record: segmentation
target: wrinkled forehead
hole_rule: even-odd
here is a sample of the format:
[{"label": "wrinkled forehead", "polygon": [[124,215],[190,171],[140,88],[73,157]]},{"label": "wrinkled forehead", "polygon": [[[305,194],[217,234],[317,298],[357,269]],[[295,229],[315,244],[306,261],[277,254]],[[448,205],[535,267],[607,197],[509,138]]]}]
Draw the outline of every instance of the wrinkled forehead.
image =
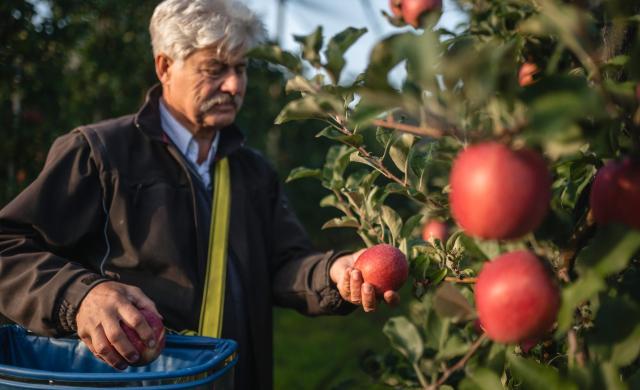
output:
[{"label": "wrinkled forehead", "polygon": [[246,50],[242,49],[237,49],[232,51],[226,50],[218,46],[213,45],[201,49],[197,49],[188,56],[191,61],[197,64],[232,64],[247,63]]}]

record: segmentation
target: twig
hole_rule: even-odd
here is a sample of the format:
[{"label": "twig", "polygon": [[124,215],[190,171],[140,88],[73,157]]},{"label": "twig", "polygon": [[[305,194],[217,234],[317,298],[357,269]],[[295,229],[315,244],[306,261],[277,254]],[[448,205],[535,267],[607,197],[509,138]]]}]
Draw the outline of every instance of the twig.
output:
[{"label": "twig", "polygon": [[386,128],[394,129],[416,135],[421,136],[427,136],[435,138],[440,138],[445,134],[442,130],[430,127],[421,127],[407,124],[403,123],[399,123],[392,120],[375,120],[371,123],[374,125]]},{"label": "twig", "polygon": [[561,253],[562,264],[557,273],[559,278],[565,282],[570,282],[571,276],[577,253],[582,247],[587,239],[591,236],[595,222],[593,218],[592,210],[588,210],[587,214],[579,222],[569,240],[566,248]]},{"label": "twig", "polygon": [[[350,145],[353,147],[359,152],[360,156],[366,160],[375,168],[379,171],[386,177],[391,180],[399,184],[404,188],[407,188],[407,184],[402,180],[395,175],[390,171],[376,158],[367,151],[364,147],[360,146]],[[337,116],[333,116],[332,119],[336,121],[337,125],[337,130],[346,135],[351,136],[354,134],[345,127],[341,118]]]},{"label": "twig", "polygon": [[477,280],[477,278],[472,278],[474,277],[468,278],[449,277],[445,277],[445,281],[447,282],[463,284],[475,284]]},{"label": "twig", "polygon": [[438,387],[444,384],[451,374],[463,368],[469,360],[487,338],[486,334],[482,334],[473,344],[469,350],[462,359],[461,359],[453,366],[445,370],[442,376],[438,381],[427,388],[427,390],[434,390]]}]

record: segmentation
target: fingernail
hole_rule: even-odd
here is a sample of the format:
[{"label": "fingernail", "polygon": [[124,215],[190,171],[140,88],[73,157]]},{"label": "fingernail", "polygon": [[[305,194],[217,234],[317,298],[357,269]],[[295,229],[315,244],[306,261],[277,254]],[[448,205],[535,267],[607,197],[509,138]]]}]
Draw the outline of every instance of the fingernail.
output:
[{"label": "fingernail", "polygon": [[131,361],[136,362],[139,360],[140,356],[137,354],[135,354],[131,356]]},{"label": "fingernail", "polygon": [[156,345],[156,341],[154,339],[150,339],[147,343],[147,344],[149,348],[154,348]]},{"label": "fingernail", "polygon": [[129,366],[125,363],[119,363],[116,367],[117,369],[122,371],[123,370],[124,370]]},{"label": "fingernail", "polygon": [[372,291],[372,287],[368,285],[365,285],[364,287],[364,291],[368,293],[371,293]]}]

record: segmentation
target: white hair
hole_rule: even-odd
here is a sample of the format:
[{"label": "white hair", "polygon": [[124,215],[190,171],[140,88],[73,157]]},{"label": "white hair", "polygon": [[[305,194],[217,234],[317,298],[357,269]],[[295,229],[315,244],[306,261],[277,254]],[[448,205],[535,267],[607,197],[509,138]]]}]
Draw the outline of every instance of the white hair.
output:
[{"label": "white hair", "polygon": [[262,41],[267,34],[264,25],[257,15],[245,5],[236,0],[164,0],[155,9],[149,27],[154,57],[162,53],[177,61],[182,61],[196,50],[211,46],[216,47],[219,56],[226,56],[244,52],[252,48]]}]

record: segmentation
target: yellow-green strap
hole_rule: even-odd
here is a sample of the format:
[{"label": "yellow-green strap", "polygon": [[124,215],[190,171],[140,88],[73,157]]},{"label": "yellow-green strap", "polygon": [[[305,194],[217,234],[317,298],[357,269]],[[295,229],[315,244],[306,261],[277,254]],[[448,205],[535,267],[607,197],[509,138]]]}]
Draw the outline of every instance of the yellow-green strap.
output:
[{"label": "yellow-green strap", "polygon": [[230,191],[230,176],[228,159],[224,158],[216,163],[214,177],[212,212],[208,254],[208,259],[202,304],[200,313],[199,330],[200,335],[219,338],[221,335],[223,318],[226,274],[227,243],[231,196]]}]

